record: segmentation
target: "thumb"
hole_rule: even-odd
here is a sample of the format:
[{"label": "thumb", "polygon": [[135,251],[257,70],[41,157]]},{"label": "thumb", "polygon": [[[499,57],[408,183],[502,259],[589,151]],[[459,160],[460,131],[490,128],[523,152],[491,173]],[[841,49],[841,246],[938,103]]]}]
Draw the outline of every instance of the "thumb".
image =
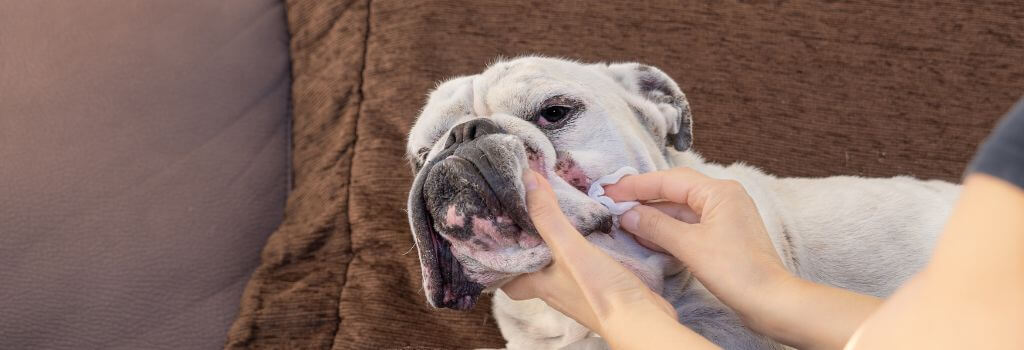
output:
[{"label": "thumb", "polygon": [[679,221],[657,209],[646,205],[638,205],[620,217],[620,226],[639,238],[650,242],[666,250],[678,258],[680,254],[680,249],[686,246],[685,241],[695,228],[695,226]]},{"label": "thumb", "polygon": [[540,297],[537,286],[539,284],[537,280],[540,276],[539,272],[535,273],[529,273],[518,276],[501,286],[500,288],[507,296],[513,300],[523,300],[532,299]]},{"label": "thumb", "polygon": [[528,168],[524,173],[523,178],[527,208],[528,213],[535,228],[550,248],[556,251],[581,243],[582,237],[561,210],[557,197],[550,185],[544,177]]}]

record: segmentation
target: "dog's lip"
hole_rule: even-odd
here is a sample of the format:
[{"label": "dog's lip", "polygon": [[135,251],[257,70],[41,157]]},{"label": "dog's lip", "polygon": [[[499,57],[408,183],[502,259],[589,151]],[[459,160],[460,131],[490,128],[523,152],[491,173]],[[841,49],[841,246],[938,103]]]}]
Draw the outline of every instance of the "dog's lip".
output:
[{"label": "dog's lip", "polygon": [[[427,208],[425,197],[423,193],[425,175],[443,158],[439,156],[427,162],[418,172],[414,179],[413,187],[410,194],[409,209],[411,228],[416,244],[424,282],[424,290],[429,304],[435,307],[443,307],[443,299],[444,287],[440,273],[439,250],[442,246],[436,240],[442,239],[433,228],[433,220]],[[451,151],[445,151],[449,156]]]},{"label": "dog's lip", "polygon": [[[479,296],[479,292],[463,295],[456,295],[450,298],[445,297],[450,294],[454,294],[456,289],[461,289],[453,283],[446,283],[441,276],[441,249],[450,249],[443,247],[443,239],[433,227],[433,218],[426,208],[424,196],[420,194],[419,201],[423,204],[419,206],[418,214],[422,216],[424,225],[413,231],[418,240],[429,239],[430,254],[429,258],[424,258],[422,250],[420,254],[420,260],[423,271],[422,276],[432,288],[424,290],[430,294],[426,296],[430,304],[435,307],[459,310],[468,310],[474,306]],[[482,287],[476,289],[482,290]]]},{"label": "dog's lip", "polygon": [[[438,262],[432,267],[433,271],[432,277],[430,282],[438,286],[428,298],[433,306],[438,307],[448,308],[456,310],[468,310],[474,307],[480,295],[479,291],[475,293],[455,296],[451,299],[445,297],[449,294],[454,294],[455,285],[445,285],[441,279],[440,274],[440,263]],[[434,254],[435,262],[440,259],[438,251],[443,243],[439,242],[441,239],[440,234],[431,228],[429,228]],[[477,288],[482,290],[483,288]]]}]

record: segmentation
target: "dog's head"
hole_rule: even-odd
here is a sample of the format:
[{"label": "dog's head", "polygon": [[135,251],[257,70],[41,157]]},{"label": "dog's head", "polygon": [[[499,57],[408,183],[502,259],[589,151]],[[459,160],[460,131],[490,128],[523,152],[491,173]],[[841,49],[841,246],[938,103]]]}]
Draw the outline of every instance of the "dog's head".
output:
[{"label": "dog's head", "polygon": [[464,310],[472,307],[480,293],[516,275],[538,270],[550,262],[550,255],[527,215],[521,176],[528,166],[546,177],[557,194],[561,208],[581,233],[593,241],[596,233],[611,233],[614,219],[609,211],[585,194],[592,181],[627,165],[644,172],[667,168],[666,156],[669,147],[682,152],[692,145],[691,118],[686,98],[675,82],[657,68],[634,63],[612,64],[585,64],[553,58],[528,57],[494,63],[482,74],[454,78],[439,85],[432,93],[410,133],[407,151],[416,176],[409,198],[408,213],[421,264],[425,291],[430,305]]}]

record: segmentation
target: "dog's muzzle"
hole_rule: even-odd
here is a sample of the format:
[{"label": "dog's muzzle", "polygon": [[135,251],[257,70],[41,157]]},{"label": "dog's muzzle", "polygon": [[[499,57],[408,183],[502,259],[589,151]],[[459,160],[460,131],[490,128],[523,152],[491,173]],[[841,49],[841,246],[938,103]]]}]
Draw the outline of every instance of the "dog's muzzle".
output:
[{"label": "dog's muzzle", "polygon": [[485,259],[500,259],[501,251],[530,248],[542,243],[528,216],[521,188],[521,166],[518,159],[526,159],[521,142],[509,142],[512,137],[488,119],[475,119],[453,127],[446,142],[444,150],[423,168],[417,176],[410,197],[410,216],[419,253],[427,297],[432,306],[458,309],[470,309],[487,284],[499,276],[477,276],[467,266],[487,266]]}]

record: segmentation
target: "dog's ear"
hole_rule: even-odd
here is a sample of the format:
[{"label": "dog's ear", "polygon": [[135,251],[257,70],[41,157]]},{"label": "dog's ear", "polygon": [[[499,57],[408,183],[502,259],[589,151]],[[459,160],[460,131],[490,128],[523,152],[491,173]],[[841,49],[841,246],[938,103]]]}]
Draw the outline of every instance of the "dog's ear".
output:
[{"label": "dog's ear", "polygon": [[608,64],[605,69],[608,74],[631,94],[627,98],[628,103],[642,123],[658,138],[663,138],[665,146],[672,145],[677,151],[684,151],[690,148],[693,140],[692,131],[692,117],[688,101],[680,88],[669,76],[657,68],[636,63]]}]

